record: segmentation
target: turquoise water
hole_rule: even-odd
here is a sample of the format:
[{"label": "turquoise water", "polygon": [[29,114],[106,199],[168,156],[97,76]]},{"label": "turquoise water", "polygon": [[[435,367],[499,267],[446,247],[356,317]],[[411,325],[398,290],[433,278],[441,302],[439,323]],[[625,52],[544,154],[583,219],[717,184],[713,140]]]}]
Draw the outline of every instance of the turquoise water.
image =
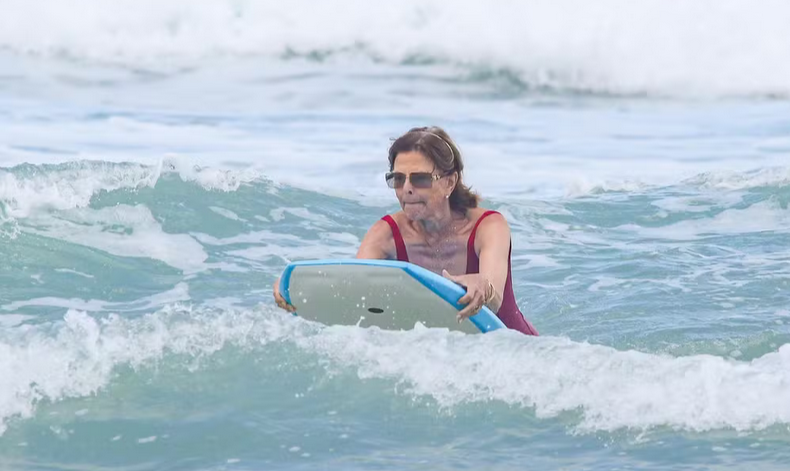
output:
[{"label": "turquoise water", "polygon": [[[790,50],[781,36],[790,8],[767,1],[761,10],[735,0],[710,15],[703,42],[693,16],[713,3],[693,2],[682,12],[658,2],[602,2],[593,13],[577,2],[501,4],[514,12],[503,18],[470,1],[450,9],[438,3],[384,4],[375,16],[356,4],[334,24],[321,21],[331,4],[320,3],[310,10],[218,0],[189,5],[174,0],[114,9],[86,0],[91,16],[64,10],[36,18],[28,4],[7,3],[0,38],[0,468],[16,470],[583,469],[785,469],[790,459],[790,118],[788,111]],[[520,306],[542,335],[532,339],[513,332],[467,335],[435,329],[394,332],[310,323],[275,310],[270,286],[289,260],[352,256],[369,225],[397,205],[383,178],[389,139],[416,125],[441,124],[457,140],[466,157],[468,182],[512,225],[514,287]],[[472,37],[449,26],[496,18],[500,24]],[[667,30],[694,46],[681,50],[661,39]],[[48,26],[38,37],[27,33],[33,19]],[[737,26],[749,41],[735,42],[727,33]],[[753,75],[730,73],[748,65]]]}]

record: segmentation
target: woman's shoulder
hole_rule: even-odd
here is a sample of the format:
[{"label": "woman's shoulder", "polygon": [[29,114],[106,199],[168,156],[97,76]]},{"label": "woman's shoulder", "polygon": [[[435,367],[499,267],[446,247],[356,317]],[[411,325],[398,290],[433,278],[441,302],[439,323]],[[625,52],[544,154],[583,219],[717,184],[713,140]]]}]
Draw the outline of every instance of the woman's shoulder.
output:
[{"label": "woman's shoulder", "polygon": [[401,210],[395,212],[386,214],[379,219],[376,223],[377,224],[381,223],[385,225],[389,226],[389,223],[384,219],[390,218],[397,224],[400,226],[406,222],[406,218],[405,213]]},{"label": "woman's shoulder", "polygon": [[498,211],[480,207],[468,209],[467,218],[474,223],[480,220],[480,225],[487,224],[496,221],[500,223],[507,222],[505,216]]},{"label": "woman's shoulder", "polygon": [[392,237],[392,230],[390,222],[388,219],[398,224],[398,220],[396,214],[386,214],[379,219],[374,222],[370,227],[368,232],[380,236],[388,237]]},{"label": "woman's shoulder", "polygon": [[[403,211],[398,211],[396,212],[386,214],[372,224],[368,232],[376,238],[376,239],[387,242],[392,242],[394,239],[394,233],[399,232],[403,238],[403,234],[409,232],[409,223],[408,219]],[[394,227],[391,225],[394,223]]]},{"label": "woman's shoulder", "polygon": [[473,209],[478,212],[471,218],[477,226],[477,233],[481,235],[488,233],[506,233],[509,238],[509,225],[504,215],[497,211],[484,208],[475,208]]},{"label": "woman's shoulder", "polygon": [[388,222],[381,218],[372,224],[365,235],[361,243],[356,258],[388,259],[395,257],[395,241],[393,231]]}]

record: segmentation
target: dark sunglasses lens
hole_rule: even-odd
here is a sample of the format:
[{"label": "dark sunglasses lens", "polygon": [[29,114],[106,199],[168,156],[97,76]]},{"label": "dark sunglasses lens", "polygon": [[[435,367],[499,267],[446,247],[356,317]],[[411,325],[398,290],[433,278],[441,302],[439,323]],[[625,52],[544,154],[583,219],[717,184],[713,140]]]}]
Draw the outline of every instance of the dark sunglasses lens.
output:
[{"label": "dark sunglasses lens", "polygon": [[403,187],[406,178],[404,174],[400,173],[388,173],[386,176],[387,185],[391,188],[399,188]]},{"label": "dark sunglasses lens", "polygon": [[430,173],[426,173],[412,173],[410,176],[410,181],[413,186],[419,188],[431,188],[433,180],[433,175]]}]

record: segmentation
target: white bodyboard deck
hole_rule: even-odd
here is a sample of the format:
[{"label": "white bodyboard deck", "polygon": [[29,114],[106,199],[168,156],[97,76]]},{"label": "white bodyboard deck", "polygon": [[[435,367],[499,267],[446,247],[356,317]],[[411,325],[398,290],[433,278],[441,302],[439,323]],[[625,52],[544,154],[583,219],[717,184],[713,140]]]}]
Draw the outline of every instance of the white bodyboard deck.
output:
[{"label": "white bodyboard deck", "polygon": [[418,322],[429,328],[445,328],[471,333],[486,332],[505,327],[500,319],[486,307],[473,317],[460,323],[456,319],[457,312],[464,307],[456,302],[466,293],[464,288],[445,278],[416,265],[406,262],[377,260],[349,259],[345,260],[316,260],[293,262],[287,266],[280,280],[280,292],[287,301],[296,307],[298,316],[329,325],[357,325],[361,327],[375,326],[389,330],[411,330]]}]

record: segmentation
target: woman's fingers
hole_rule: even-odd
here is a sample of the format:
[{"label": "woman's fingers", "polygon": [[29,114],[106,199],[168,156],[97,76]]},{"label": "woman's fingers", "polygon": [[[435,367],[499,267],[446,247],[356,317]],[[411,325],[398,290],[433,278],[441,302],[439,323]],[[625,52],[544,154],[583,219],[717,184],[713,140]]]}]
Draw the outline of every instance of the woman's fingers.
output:
[{"label": "woman's fingers", "polygon": [[465,306],[462,310],[457,313],[457,319],[459,323],[465,319],[475,315],[482,309],[483,304],[483,300],[482,296],[478,293],[467,306]]},{"label": "woman's fingers", "polygon": [[278,307],[292,313],[296,311],[296,308],[292,305],[287,303],[287,302],[279,292],[279,278],[275,282],[273,286],[273,295],[276,303]]},{"label": "woman's fingers", "polygon": [[467,291],[465,295],[464,295],[459,299],[458,303],[463,305],[472,303],[472,301],[479,299],[477,298],[484,299],[484,293],[480,290],[475,287],[470,287]]},{"label": "woman's fingers", "polygon": [[458,302],[460,304],[464,305],[468,304],[472,301],[474,297],[472,294],[467,291],[467,293],[460,298]]}]

